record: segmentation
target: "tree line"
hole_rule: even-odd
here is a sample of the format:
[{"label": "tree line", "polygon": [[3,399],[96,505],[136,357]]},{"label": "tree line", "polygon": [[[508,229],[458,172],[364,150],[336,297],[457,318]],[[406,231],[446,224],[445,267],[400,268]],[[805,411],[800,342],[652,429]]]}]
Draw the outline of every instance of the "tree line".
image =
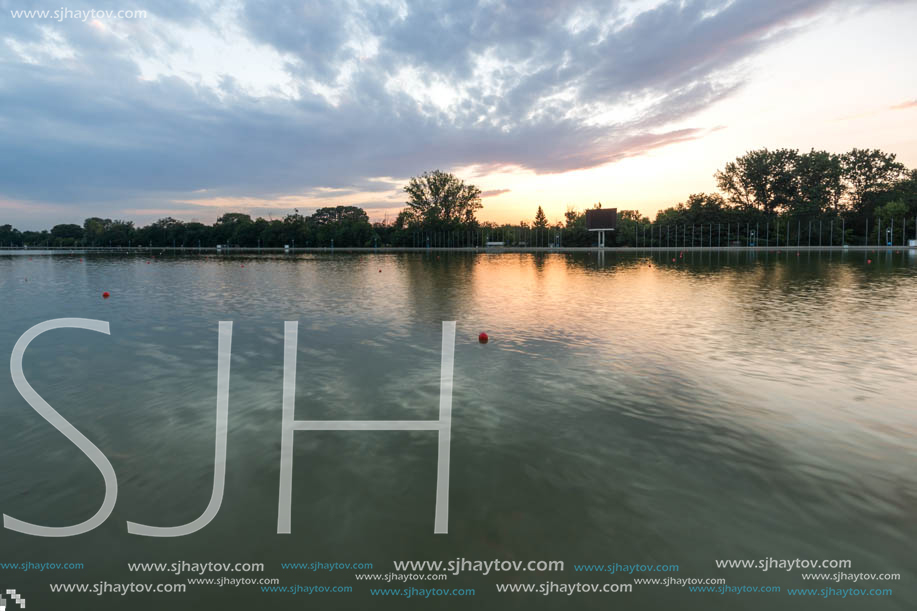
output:
[{"label": "tree line", "polygon": [[[854,149],[841,155],[814,149],[804,154],[795,149],[764,149],[747,152],[714,173],[719,192],[691,194],[685,201],[657,212],[653,220],[634,210],[619,210],[614,244],[621,246],[724,245],[730,244],[749,245],[803,244],[820,245],[902,243],[908,238],[917,239],[917,170],[909,169],[897,160],[895,155],[874,149]],[[572,208],[567,211],[563,227],[568,230],[585,229],[585,214]],[[594,243],[594,237],[575,233],[564,244],[578,245],[585,240]]]},{"label": "tree line", "polygon": [[[908,230],[917,239],[917,170],[909,170],[890,153],[858,148],[842,154],[812,150],[804,154],[795,149],[758,149],[739,156],[714,174],[720,192],[691,194],[684,202],[659,211],[653,220],[634,210],[619,210],[617,231],[608,236],[608,246],[672,246],[674,233],[679,243],[695,245],[713,245],[714,230],[721,244],[805,243],[812,240],[813,225],[818,230],[817,244],[879,243],[891,228],[895,244],[903,241]],[[324,207],[307,216],[296,210],[280,219],[253,218],[243,213],[225,213],[211,225],[168,217],[139,228],[132,221],[92,217],[79,224],[60,224],[44,231],[20,231],[9,225],[0,225],[0,246],[22,247],[137,246],[213,247],[217,245],[248,247],[358,247],[381,246],[421,247],[480,246],[491,240],[514,246],[594,246],[596,237],[585,229],[585,212],[569,206],[562,220],[551,223],[540,205],[531,221],[499,224],[479,221],[476,214],[482,207],[480,189],[438,169],[412,178],[404,188],[407,204],[392,223],[371,222],[365,210],[355,206]]]}]

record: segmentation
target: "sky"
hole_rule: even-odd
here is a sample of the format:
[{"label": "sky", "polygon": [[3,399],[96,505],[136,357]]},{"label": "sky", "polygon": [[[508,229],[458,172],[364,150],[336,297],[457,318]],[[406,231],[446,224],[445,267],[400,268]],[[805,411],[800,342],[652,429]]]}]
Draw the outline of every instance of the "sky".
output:
[{"label": "sky", "polygon": [[[411,177],[434,168],[453,172],[484,191],[480,219],[501,222],[531,221],[539,204],[553,223],[571,206],[633,208],[649,216],[696,193],[715,191],[714,171],[750,149],[784,147],[842,152],[855,147],[884,149],[912,168],[917,167],[917,39],[910,30],[917,21],[915,0],[718,0],[569,2],[530,0],[339,1],[323,3],[281,0],[183,3],[167,0],[47,3],[0,0],[0,223],[35,230],[94,216],[127,219],[143,225],[165,216],[211,223],[225,211],[280,218],[297,208],[306,214],[321,206],[348,204],[363,206],[374,220],[393,220],[406,201],[402,188]],[[45,17],[17,11],[50,11]]]}]

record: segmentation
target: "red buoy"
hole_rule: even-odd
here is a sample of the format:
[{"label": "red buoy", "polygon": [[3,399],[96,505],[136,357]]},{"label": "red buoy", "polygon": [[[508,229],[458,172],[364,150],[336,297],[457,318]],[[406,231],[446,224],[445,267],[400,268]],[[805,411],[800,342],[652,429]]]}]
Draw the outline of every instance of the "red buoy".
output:
[{"label": "red buoy", "polygon": [[867,264],[871,264],[872,260],[871,262],[871,259],[867,259]]},{"label": "red buoy", "polygon": [[672,261],[672,262],[676,262],[676,260],[673,256]]},{"label": "red buoy", "polygon": [[110,293],[106,291],[102,293],[102,297],[106,299],[110,297]]},{"label": "red buoy", "polygon": [[488,343],[489,339],[488,335],[484,332],[481,332],[478,337],[479,341],[479,343],[484,344]]}]

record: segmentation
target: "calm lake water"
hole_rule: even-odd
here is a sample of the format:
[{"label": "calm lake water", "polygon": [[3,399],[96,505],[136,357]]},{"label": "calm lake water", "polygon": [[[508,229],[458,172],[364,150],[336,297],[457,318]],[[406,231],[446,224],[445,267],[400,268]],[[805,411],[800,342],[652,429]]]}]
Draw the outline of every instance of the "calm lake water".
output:
[{"label": "calm lake water", "polygon": [[[37,392],[106,453],[119,478],[118,504],[108,521],[89,535],[47,540],[0,530],[0,562],[82,562],[83,571],[4,573],[2,586],[24,592],[32,609],[61,608],[65,600],[86,608],[364,608],[594,609],[912,609],[916,606],[914,548],[917,537],[917,256],[884,252],[820,253],[699,252],[640,254],[389,254],[252,257],[160,257],[0,255],[0,360],[6,363],[20,334],[51,318],[80,317],[110,321],[111,336],[76,329],[48,332],[33,341],[24,358],[25,375]],[[0,378],[0,498],[2,513],[36,524],[64,526],[94,515],[103,496],[102,478],[85,456],[33,411],[16,392],[5,364]],[[437,419],[442,320],[457,320],[449,535],[433,535],[437,436],[432,432],[299,432],[295,433],[292,535],[276,535],[280,451],[284,321],[299,320],[297,419]],[[452,575],[446,582],[408,583],[415,587],[476,588],[475,599],[423,601],[369,597],[368,588],[405,585],[354,581],[354,571],[281,570],[280,562],[371,562],[377,574],[393,572],[392,560],[451,560],[564,560],[565,572]],[[353,585],[353,594],[261,594],[259,586],[189,588],[187,595],[51,595],[48,583],[186,583],[187,574],[130,573],[127,562],[192,562],[264,562],[266,572],[228,577],[277,577],[282,585]],[[213,471],[218,321],[233,321],[226,490],[221,511],[207,528],[181,539],[156,539],[128,535],[125,521],[172,527],[198,518],[210,499]],[[893,588],[892,597],[841,601],[787,596],[786,588],[855,586],[802,581],[801,570],[716,569],[715,559],[851,559],[850,573],[901,573],[901,581],[855,585]],[[780,594],[702,595],[680,587],[636,586],[632,594],[497,594],[496,583],[632,583],[633,577],[725,578],[730,586],[782,586]],[[576,573],[573,564],[678,564],[679,573],[623,575]],[[490,344],[478,344],[480,331],[490,334]]]}]

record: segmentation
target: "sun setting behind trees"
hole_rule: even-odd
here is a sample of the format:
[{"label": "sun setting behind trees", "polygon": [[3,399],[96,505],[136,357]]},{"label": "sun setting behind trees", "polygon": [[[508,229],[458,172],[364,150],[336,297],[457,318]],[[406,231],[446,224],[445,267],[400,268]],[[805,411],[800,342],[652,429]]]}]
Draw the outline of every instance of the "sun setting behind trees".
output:
[{"label": "sun setting behind trees", "polygon": [[[481,246],[492,235],[508,245],[590,247],[595,240],[585,228],[585,213],[570,205],[563,219],[549,220],[540,204],[531,218],[512,225],[480,221],[476,214],[483,209],[480,189],[447,172],[434,170],[412,178],[404,188],[406,206],[391,223],[372,222],[366,211],[354,205],[323,206],[308,216],[296,210],[281,219],[254,218],[244,213],[224,213],[214,225],[164,218],[138,229],[131,221],[91,218],[81,225],[59,224],[47,231],[20,231],[9,225],[0,226],[0,246],[152,246],[211,247],[219,244],[246,247],[425,247],[430,236],[434,245]],[[652,220],[633,210],[619,210],[619,227],[608,245],[635,246],[650,238],[661,244],[661,234],[655,239],[652,226],[705,226],[726,225],[772,227],[776,237],[781,231],[799,237],[803,225],[836,223],[845,233],[831,231],[831,243],[875,243],[883,221],[888,228],[897,218],[900,232],[917,216],[917,173],[896,160],[896,155],[877,150],[854,149],[844,155],[814,150],[804,154],[792,149],[760,149],[746,153],[714,173],[721,193],[694,194],[675,206],[660,210]]]},{"label": "sun setting behind trees", "polygon": [[[0,223],[32,232],[95,218],[131,220],[137,228],[165,217],[211,224],[226,211],[279,219],[297,209],[308,216],[319,208],[341,205],[363,207],[373,223],[395,218],[404,205],[403,188],[411,176],[439,168],[479,187],[484,206],[477,219],[501,224],[533,219],[539,204],[553,225],[570,205],[582,210],[599,202],[649,218],[693,194],[716,190],[713,171],[726,161],[756,148],[843,151],[856,147],[892,151],[909,167],[917,166],[913,72],[908,61],[917,51],[901,26],[917,19],[916,5],[897,1],[683,2],[546,3],[530,13],[489,2],[451,3],[428,11],[408,3],[370,3],[350,11],[309,3],[290,3],[275,11],[260,3],[243,1],[212,9],[168,10],[165,5],[143,7],[144,19],[57,20],[5,16],[0,105],[8,171],[0,188]],[[82,2],[67,9],[99,8]]]}]

